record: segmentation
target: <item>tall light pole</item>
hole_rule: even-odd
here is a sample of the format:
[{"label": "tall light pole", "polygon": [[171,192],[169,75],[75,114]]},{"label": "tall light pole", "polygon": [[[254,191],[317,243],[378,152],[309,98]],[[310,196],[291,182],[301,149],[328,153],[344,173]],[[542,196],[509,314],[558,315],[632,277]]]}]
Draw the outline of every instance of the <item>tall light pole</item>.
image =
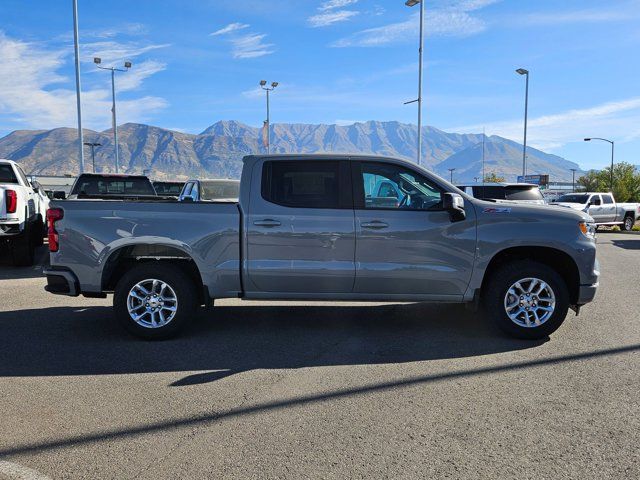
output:
[{"label": "tall light pole", "polygon": [[93,173],[96,173],[95,164],[95,157],[94,148],[97,146],[101,146],[101,143],[88,142],[84,142],[84,145],[92,147],[91,148],[92,161],[93,169]]},{"label": "tall light pole", "polygon": [[573,168],[571,168],[570,171],[572,171],[572,192],[575,193],[575,173],[577,169]]},{"label": "tall light pole", "polygon": [[79,151],[80,173],[84,173],[84,162],[83,141],[82,120],[81,97],[80,66],[79,39],[78,26],[77,0],[72,0],[73,16],[74,43],[75,63],[76,96],[77,104],[78,139]]},{"label": "tall light pole", "polygon": [[94,62],[99,69],[107,70],[111,71],[112,95],[112,125],[114,137],[115,165],[115,172],[119,173],[119,163],[118,140],[117,134],[116,111],[115,82],[115,71],[126,72],[131,68],[132,64],[130,61],[124,61],[124,69],[121,69],[113,67],[105,67],[101,66],[101,58],[97,57],[94,57]]},{"label": "tall light pole", "polygon": [[529,71],[523,68],[520,68],[515,71],[519,74],[526,76],[525,99],[524,129],[523,155],[523,172],[522,174],[523,178],[523,183],[526,179],[523,177],[526,177],[526,155],[527,133],[527,127],[528,105],[528,100],[529,78]]},{"label": "tall light pole", "polygon": [[602,138],[596,137],[592,137],[590,138],[585,138],[584,141],[598,140],[607,142],[611,144],[611,161],[610,182],[610,186],[611,192],[613,192],[614,174],[614,141]]},{"label": "tall light pole", "polygon": [[266,121],[267,133],[267,153],[270,154],[270,130],[271,132],[270,123],[270,107],[269,96],[270,92],[274,90],[278,86],[278,82],[272,82],[270,87],[267,87],[267,80],[261,80],[260,83],[261,88],[266,91],[266,109],[267,117]]},{"label": "tall light pole", "polygon": [[417,164],[421,165],[422,133],[422,94],[423,58],[423,44],[424,6],[424,2],[420,0],[406,0],[405,6],[412,7],[420,3],[419,26],[419,55],[418,78],[418,98],[404,103],[407,104],[418,102],[418,107],[417,156]]},{"label": "tall light pole", "polygon": [[453,183],[453,172],[457,169],[455,168],[448,168],[448,169],[450,173],[450,183]]}]

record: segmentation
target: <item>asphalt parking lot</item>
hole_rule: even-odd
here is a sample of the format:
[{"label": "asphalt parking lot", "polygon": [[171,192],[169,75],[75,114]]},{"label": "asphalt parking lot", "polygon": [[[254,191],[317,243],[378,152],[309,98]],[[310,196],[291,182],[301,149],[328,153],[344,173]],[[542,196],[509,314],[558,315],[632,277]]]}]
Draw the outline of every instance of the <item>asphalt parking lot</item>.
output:
[{"label": "asphalt parking lot", "polygon": [[0,478],[445,478],[640,478],[640,235],[601,233],[598,240],[602,277],[597,299],[576,317],[571,313],[560,330],[545,342],[517,341],[500,335],[462,307],[441,305],[223,301],[210,311],[203,310],[186,337],[155,343],[136,340],[119,329],[111,315],[110,300],[59,297],[45,293],[39,267],[15,269],[0,261]]}]

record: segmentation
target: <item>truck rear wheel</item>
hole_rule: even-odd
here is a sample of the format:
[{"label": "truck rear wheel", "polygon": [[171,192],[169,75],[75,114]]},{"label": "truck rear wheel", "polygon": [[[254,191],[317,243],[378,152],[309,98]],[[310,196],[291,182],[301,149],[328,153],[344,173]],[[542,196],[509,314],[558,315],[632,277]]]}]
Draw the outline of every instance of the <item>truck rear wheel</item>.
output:
[{"label": "truck rear wheel", "polygon": [[131,333],[139,337],[147,339],[165,339],[175,336],[187,326],[194,316],[197,305],[197,299],[193,282],[183,270],[175,265],[160,263],[146,263],[137,266],[128,271],[119,281],[116,286],[114,296],[114,311],[117,318],[124,327]]},{"label": "truck rear wheel", "polygon": [[483,293],[485,312],[498,328],[513,337],[527,339],[538,339],[545,338],[559,328],[567,314],[569,306],[569,295],[567,285],[560,274],[548,266],[531,260],[520,260],[502,266],[492,273]]},{"label": "truck rear wheel", "polygon": [[631,231],[633,227],[635,222],[633,216],[634,215],[627,215],[624,219],[623,225],[622,226],[622,230],[625,231]]}]

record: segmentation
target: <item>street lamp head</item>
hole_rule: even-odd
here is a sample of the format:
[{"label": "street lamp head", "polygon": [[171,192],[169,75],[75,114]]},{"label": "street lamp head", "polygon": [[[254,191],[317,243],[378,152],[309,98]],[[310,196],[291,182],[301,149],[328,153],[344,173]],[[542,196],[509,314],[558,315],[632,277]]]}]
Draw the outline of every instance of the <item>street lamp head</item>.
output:
[{"label": "street lamp head", "polygon": [[262,87],[266,85],[267,83],[267,81],[265,80],[261,80],[260,82],[260,86],[262,86]]},{"label": "street lamp head", "polygon": [[584,138],[584,141],[589,142],[587,141],[591,141],[591,138]]},{"label": "street lamp head", "polygon": [[279,83],[277,82],[272,82],[271,86],[274,88],[276,88],[277,87]]},{"label": "street lamp head", "polygon": [[406,0],[405,5],[409,7],[412,7],[420,3],[421,0]]},{"label": "street lamp head", "polygon": [[101,62],[101,58],[99,57],[94,57],[93,62],[96,64],[100,64]]},{"label": "street lamp head", "polygon": [[521,75],[525,75],[529,73],[529,71],[523,68],[520,68],[516,70],[517,73]]},{"label": "street lamp head", "polygon": [[128,69],[132,67],[132,63],[129,61],[125,61],[124,63],[124,67]]}]

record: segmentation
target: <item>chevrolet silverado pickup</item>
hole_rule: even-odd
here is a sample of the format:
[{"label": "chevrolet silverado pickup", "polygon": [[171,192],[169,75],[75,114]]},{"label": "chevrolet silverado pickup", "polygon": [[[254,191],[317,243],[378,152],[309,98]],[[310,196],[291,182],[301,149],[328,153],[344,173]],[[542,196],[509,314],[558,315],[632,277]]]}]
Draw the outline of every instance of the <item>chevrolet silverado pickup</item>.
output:
[{"label": "chevrolet silverado pickup", "polygon": [[33,264],[35,249],[37,245],[41,244],[44,236],[44,214],[42,210],[47,202],[42,198],[38,187],[33,187],[22,169],[17,163],[9,160],[0,159],[0,243],[3,249],[7,249],[13,264],[19,266],[28,266]]},{"label": "chevrolet silverado pickup", "polygon": [[[239,202],[159,202],[111,200],[54,201],[48,213],[49,227],[50,266],[45,271],[49,293],[99,298],[113,293],[114,315],[132,334],[153,339],[174,336],[189,323],[199,305],[211,305],[214,299],[237,297],[245,299],[391,301],[466,303],[483,307],[489,317],[506,333],[523,338],[545,338],[562,324],[570,308],[576,311],[595,297],[599,276],[593,220],[585,213],[567,209],[521,204],[503,204],[472,198],[438,176],[411,163],[390,157],[328,155],[273,155],[244,157]],[[392,183],[395,193],[381,193],[374,188],[383,181]]]},{"label": "chevrolet silverado pickup", "polygon": [[587,192],[583,193],[573,193],[563,195],[551,204],[561,206],[567,207],[587,213],[593,218],[596,226],[611,226],[618,225],[623,231],[631,231],[635,223],[640,217],[640,204],[634,203],[617,203],[611,193],[596,193]]}]

